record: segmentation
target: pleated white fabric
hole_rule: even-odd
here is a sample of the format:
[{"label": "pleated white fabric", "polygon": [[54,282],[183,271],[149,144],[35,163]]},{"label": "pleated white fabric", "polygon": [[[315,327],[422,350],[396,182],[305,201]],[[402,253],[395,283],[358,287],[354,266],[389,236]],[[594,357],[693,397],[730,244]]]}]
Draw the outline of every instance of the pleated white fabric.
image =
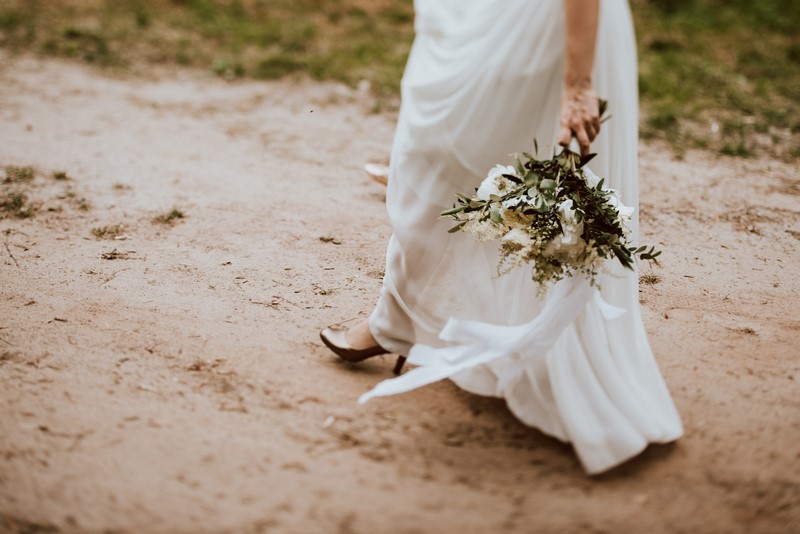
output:
[{"label": "pleated white fabric", "polygon": [[[559,439],[571,442],[588,473],[600,473],[641,452],[651,442],[669,442],[682,435],[682,425],[648,344],[638,305],[638,274],[620,269],[600,280],[602,298],[582,280],[570,278],[541,299],[525,268],[497,277],[497,244],[478,244],[472,235],[446,233],[451,223],[437,216],[453,203],[453,192],[472,193],[493,164],[510,162],[511,152],[530,151],[535,137],[543,151],[551,151],[557,130],[563,69],[564,19],[563,0],[416,0],[417,32],[402,83],[402,102],[391,158],[387,208],[394,232],[389,243],[385,278],[379,301],[369,320],[370,329],[382,347],[406,355],[420,368],[383,383],[362,398],[398,393],[446,377],[472,393],[505,398],[510,409],[521,421]],[[635,44],[629,8],[625,0],[602,0],[593,80],[599,95],[609,100],[611,118],[591,147],[597,154],[590,167],[620,193],[625,205],[638,206],[637,142],[638,101]],[[615,307],[626,310],[622,315],[612,313]],[[633,230],[636,236],[638,220],[634,215]]]}]

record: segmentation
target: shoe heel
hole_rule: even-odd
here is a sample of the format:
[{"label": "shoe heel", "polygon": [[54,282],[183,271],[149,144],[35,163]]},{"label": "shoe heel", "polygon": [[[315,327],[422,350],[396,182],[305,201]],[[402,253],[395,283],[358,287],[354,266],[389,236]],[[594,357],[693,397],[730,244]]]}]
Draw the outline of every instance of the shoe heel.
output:
[{"label": "shoe heel", "polygon": [[407,358],[408,357],[400,355],[402,356],[398,356],[396,363],[394,367],[393,372],[395,375],[400,375],[407,359]]}]

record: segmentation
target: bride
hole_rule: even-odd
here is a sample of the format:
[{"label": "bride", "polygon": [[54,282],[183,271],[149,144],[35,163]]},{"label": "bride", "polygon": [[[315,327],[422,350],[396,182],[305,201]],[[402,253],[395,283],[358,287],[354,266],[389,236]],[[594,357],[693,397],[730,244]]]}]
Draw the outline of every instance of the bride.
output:
[{"label": "bride", "polygon": [[[453,204],[453,192],[472,192],[490,167],[512,153],[528,150],[534,139],[562,145],[577,143],[581,152],[598,154],[589,166],[620,194],[625,205],[638,206],[637,143],[638,104],[635,42],[629,8],[626,0],[416,0],[416,36],[402,82],[402,101],[390,162],[386,207],[394,230],[388,246],[385,278],[378,303],[367,320],[347,330],[324,329],[320,335],[327,346],[348,362],[386,353],[408,355],[417,368],[380,386],[361,399],[402,392],[446,376],[468,392],[504,398],[510,410],[523,422],[572,445],[588,473],[601,473],[640,453],[650,443],[675,441],[682,433],[681,422],[651,352],[641,318],[638,301],[638,273],[619,269],[600,277],[601,297],[588,300],[567,323],[545,331],[552,339],[536,353],[520,349],[495,359],[477,358],[457,368],[438,355],[455,341],[442,332],[450,318],[475,327],[461,337],[478,342],[483,327],[535,324],[562,311],[558,292],[550,291],[546,299],[539,298],[529,272],[522,268],[497,277],[497,243],[480,243],[464,233],[448,234],[448,223],[437,220],[440,212]],[[611,120],[600,129],[598,95],[608,100]],[[430,372],[437,360],[454,372]],[[606,313],[611,306],[626,310],[618,319]],[[632,237],[638,233],[638,218],[633,217]]]}]

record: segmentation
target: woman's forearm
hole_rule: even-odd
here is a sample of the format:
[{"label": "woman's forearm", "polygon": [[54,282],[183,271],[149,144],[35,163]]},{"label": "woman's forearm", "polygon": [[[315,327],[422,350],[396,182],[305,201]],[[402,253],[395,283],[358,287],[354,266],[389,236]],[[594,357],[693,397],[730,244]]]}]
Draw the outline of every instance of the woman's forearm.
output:
[{"label": "woman's forearm", "polygon": [[561,100],[560,132],[558,136],[558,143],[567,147],[573,138],[577,140],[583,156],[589,153],[591,143],[596,137],[600,130],[599,103],[593,87],[592,74],[595,51],[595,44],[599,19],[599,0],[563,0],[565,4],[566,18],[566,38],[564,68],[564,89]]},{"label": "woman's forearm", "polygon": [[595,53],[595,45],[599,16],[599,0],[564,0],[566,16],[566,46],[565,50],[564,79],[567,87],[590,87],[592,83],[592,71]]}]

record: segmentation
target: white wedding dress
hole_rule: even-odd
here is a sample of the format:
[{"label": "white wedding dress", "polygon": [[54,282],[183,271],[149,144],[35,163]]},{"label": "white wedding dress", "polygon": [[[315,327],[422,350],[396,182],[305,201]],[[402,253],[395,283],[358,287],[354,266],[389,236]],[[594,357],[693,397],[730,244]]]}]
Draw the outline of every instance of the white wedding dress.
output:
[{"label": "white wedding dress", "polygon": [[[638,304],[638,274],[620,269],[600,280],[602,298],[575,278],[540,298],[525,268],[497,277],[497,243],[477,243],[473,235],[447,233],[453,221],[439,219],[439,213],[453,204],[455,191],[471,194],[495,163],[510,163],[511,152],[531,151],[535,137],[550,157],[557,129],[562,80],[565,25],[563,0],[416,0],[417,33],[402,82],[402,102],[391,158],[387,206],[394,232],[389,244],[385,277],[380,299],[369,320],[370,330],[382,347],[408,357],[418,367],[397,378],[385,381],[361,399],[403,392],[442,378],[450,378],[460,387],[476,394],[502,397],[519,420],[563,441],[571,442],[588,473],[600,473],[641,452],[651,442],[671,442],[682,434],[682,424],[649,347]],[[625,205],[638,206],[637,145],[638,98],[635,42],[628,3],[624,0],[602,0],[594,67],[594,85],[600,97],[608,99],[611,118],[591,147],[598,154],[589,167],[620,193]],[[623,308],[625,313],[616,319],[612,307]],[[639,220],[633,220],[634,237]]]}]

